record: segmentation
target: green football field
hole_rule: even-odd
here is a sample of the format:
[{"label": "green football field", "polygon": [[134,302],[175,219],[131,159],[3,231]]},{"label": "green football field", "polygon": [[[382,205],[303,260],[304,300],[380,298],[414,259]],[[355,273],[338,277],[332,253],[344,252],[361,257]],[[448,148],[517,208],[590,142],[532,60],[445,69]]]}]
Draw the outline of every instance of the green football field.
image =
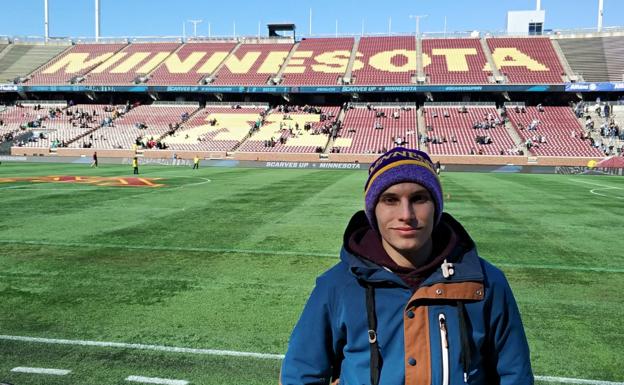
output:
[{"label": "green football field", "polygon": [[[141,180],[132,180],[130,166],[104,165],[96,169],[83,165],[1,163],[0,168],[0,380],[17,385],[131,384],[132,376],[168,379],[170,384],[277,384],[281,353],[285,353],[288,336],[318,275],[337,262],[343,230],[354,211],[362,208],[365,171],[206,168],[141,166]],[[619,177],[511,174],[446,173],[441,176],[446,198],[445,209],[461,221],[476,241],[481,255],[500,267],[508,277],[520,307],[530,343],[534,371],[542,384],[579,383],[602,385],[624,382],[624,225],[624,179]],[[26,373],[15,368],[45,368],[71,371],[66,375]]]}]

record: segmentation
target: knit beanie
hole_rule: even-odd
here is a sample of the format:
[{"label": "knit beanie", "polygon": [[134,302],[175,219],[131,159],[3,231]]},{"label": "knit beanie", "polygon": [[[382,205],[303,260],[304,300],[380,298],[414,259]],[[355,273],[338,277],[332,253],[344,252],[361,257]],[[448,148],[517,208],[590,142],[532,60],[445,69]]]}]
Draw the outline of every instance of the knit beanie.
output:
[{"label": "knit beanie", "polygon": [[370,165],[368,179],[365,185],[365,211],[372,228],[378,231],[377,221],[375,215],[375,208],[381,194],[391,186],[399,183],[410,182],[416,183],[426,188],[429,192],[434,202],[435,210],[435,226],[439,223],[443,210],[443,201],[442,188],[433,164],[428,155],[422,151],[400,147],[395,147],[382,155]]}]

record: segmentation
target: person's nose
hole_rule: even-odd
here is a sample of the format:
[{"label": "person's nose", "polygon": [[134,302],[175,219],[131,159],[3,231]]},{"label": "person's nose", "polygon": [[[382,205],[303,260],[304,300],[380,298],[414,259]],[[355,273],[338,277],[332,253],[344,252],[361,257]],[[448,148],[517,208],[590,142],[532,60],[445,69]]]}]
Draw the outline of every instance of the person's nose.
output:
[{"label": "person's nose", "polygon": [[413,222],[415,219],[415,215],[414,210],[408,199],[401,199],[400,206],[400,220],[404,222],[409,223]]}]

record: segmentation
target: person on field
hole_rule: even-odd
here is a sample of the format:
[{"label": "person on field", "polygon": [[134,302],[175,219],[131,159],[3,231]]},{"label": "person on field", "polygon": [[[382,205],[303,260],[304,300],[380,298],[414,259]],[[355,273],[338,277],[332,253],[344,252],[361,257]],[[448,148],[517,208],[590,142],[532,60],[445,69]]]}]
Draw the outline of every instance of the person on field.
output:
[{"label": "person on field", "polygon": [[443,210],[443,193],[434,165],[425,152],[397,147],[380,156],[370,167],[365,187],[365,210],[355,213],[345,231],[339,263],[320,276],[292,333],[281,369],[280,380],[281,385],[321,384],[420,385],[440,384],[503,385],[532,385],[533,381],[529,350],[519,311],[509,285],[503,273],[478,255],[474,242],[459,222]]},{"label": "person on field", "polygon": [[193,169],[199,169],[199,167],[200,159],[198,155],[195,155],[194,159],[193,160],[194,164],[193,165]]},{"label": "person on field", "polygon": [[98,167],[98,161],[97,152],[94,152],[92,158],[92,162],[91,167]]},{"label": "person on field", "polygon": [[135,155],[132,160],[133,174],[138,175],[139,173],[138,163],[138,159]]}]

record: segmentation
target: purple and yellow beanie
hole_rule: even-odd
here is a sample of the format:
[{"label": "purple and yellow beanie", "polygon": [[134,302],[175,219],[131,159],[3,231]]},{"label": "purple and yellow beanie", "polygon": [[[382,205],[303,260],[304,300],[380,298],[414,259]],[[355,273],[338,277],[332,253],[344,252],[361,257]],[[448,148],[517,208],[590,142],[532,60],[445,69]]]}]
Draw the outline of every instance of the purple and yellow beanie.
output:
[{"label": "purple and yellow beanie", "polygon": [[416,183],[426,188],[430,193],[435,205],[435,225],[439,223],[443,210],[443,201],[442,188],[432,161],[426,153],[418,150],[396,147],[382,155],[369,166],[369,176],[365,186],[365,211],[372,228],[378,231],[377,222],[375,216],[375,208],[381,194],[391,186],[399,183],[410,182]]}]

